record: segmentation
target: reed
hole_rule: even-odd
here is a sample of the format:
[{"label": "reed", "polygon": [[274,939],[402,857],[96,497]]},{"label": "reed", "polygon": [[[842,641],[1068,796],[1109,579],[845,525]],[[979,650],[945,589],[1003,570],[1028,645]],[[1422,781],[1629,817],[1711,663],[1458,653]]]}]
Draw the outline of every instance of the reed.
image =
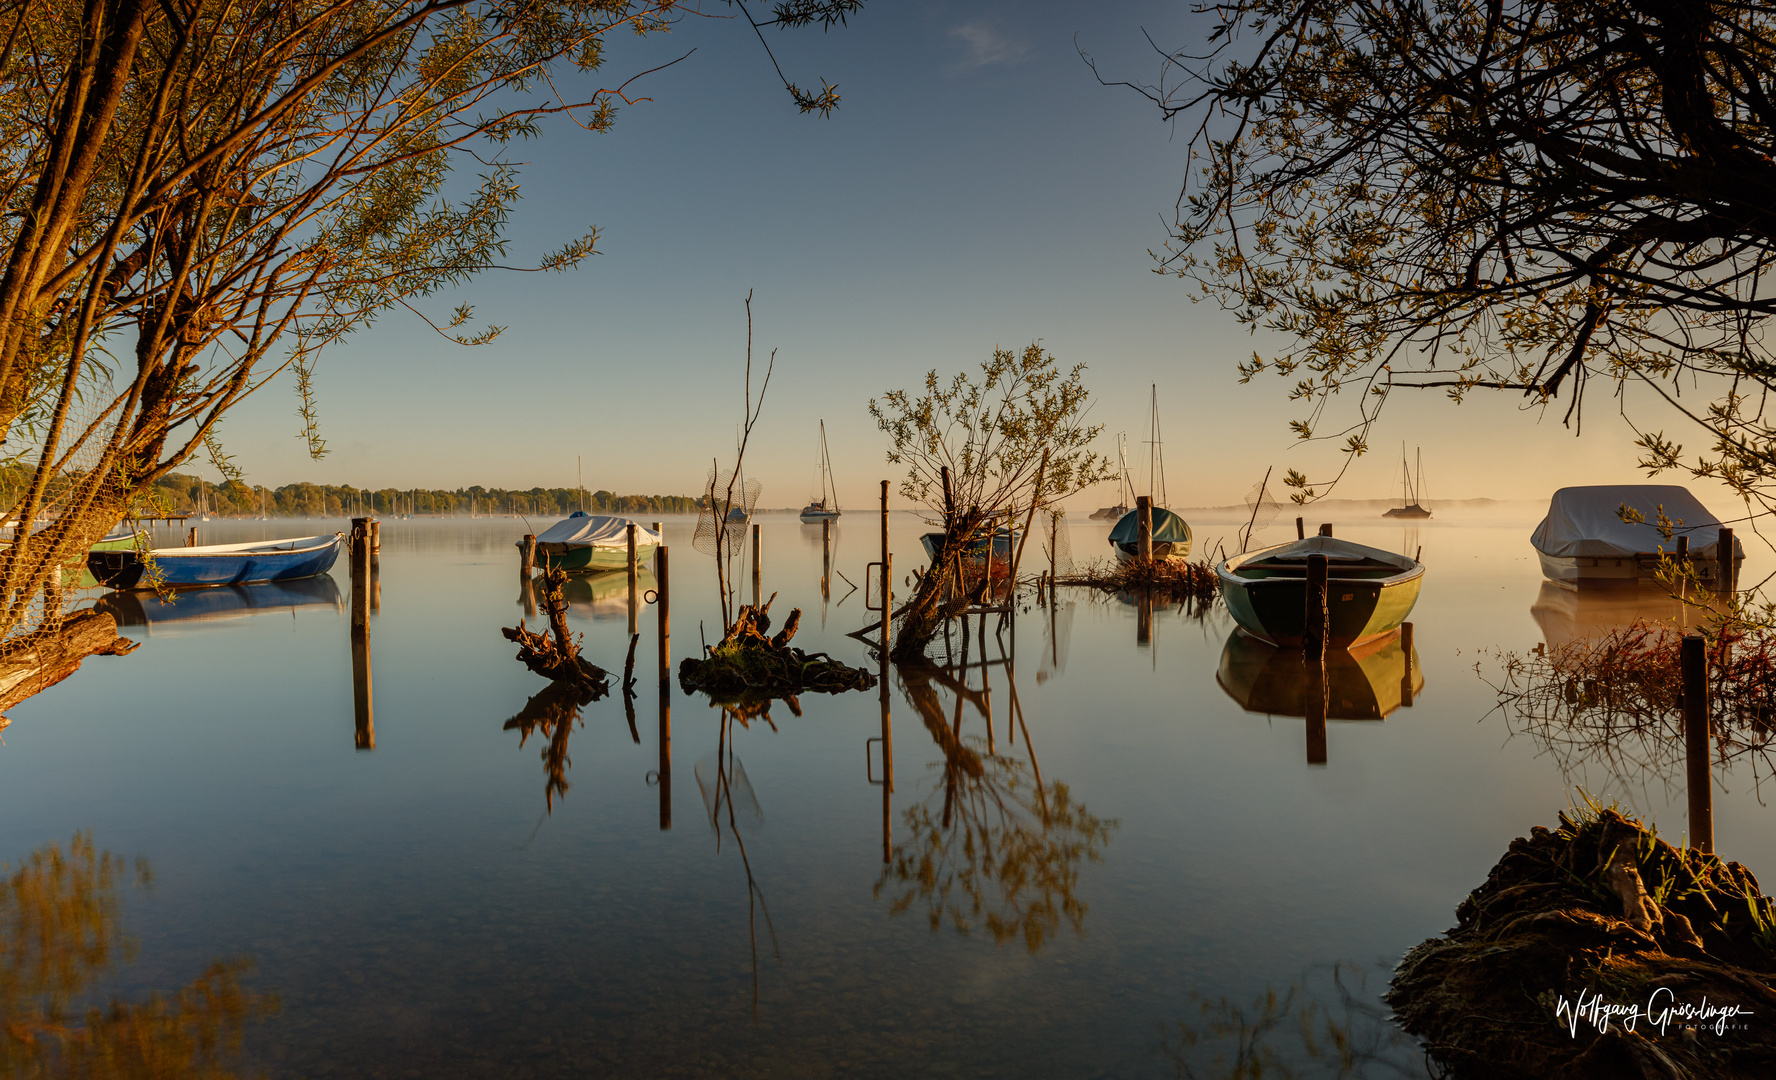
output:
[{"label": "reed", "polygon": [[1071,575],[1058,578],[1056,584],[1064,586],[1084,586],[1108,592],[1149,592],[1169,599],[1189,602],[1193,610],[1208,611],[1220,596],[1216,573],[1207,562],[1190,563],[1172,560],[1132,561],[1120,564],[1104,562],[1091,564]]}]

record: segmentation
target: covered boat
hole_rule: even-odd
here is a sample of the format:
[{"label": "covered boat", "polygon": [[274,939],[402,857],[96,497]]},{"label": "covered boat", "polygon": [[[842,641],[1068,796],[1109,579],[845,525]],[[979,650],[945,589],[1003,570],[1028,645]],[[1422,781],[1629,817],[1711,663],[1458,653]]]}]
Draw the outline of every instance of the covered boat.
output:
[{"label": "covered boat", "polygon": [[[225,585],[304,578],[324,573],[332,567],[346,536],[342,533],[307,537],[243,543],[174,548],[155,548],[149,553],[158,569],[161,583],[167,586]],[[142,586],[148,564],[136,550],[92,550],[87,557],[87,567],[100,585],[124,591]]]},{"label": "covered boat", "polygon": [[[1190,553],[1192,542],[1191,530],[1182,518],[1168,510],[1156,507],[1151,509],[1152,525],[1152,555],[1155,560],[1185,561]],[[1139,511],[1130,511],[1122,517],[1112,529],[1109,538],[1118,562],[1125,563],[1139,557]]]},{"label": "covered boat", "polygon": [[[570,572],[593,572],[628,568],[627,529],[632,519],[617,516],[589,515],[582,511],[575,513],[536,537],[536,559],[539,569],[557,568]],[[638,563],[647,563],[663,540],[659,534],[635,522],[637,532],[636,551]]]},{"label": "covered boat", "polygon": [[1348,650],[1394,633],[1410,614],[1418,596],[1425,568],[1409,557],[1327,536],[1314,536],[1230,557],[1216,568],[1224,603],[1244,632],[1275,645],[1300,647],[1305,626],[1307,557],[1320,553],[1328,559],[1329,646]]},{"label": "covered boat", "polygon": [[[1629,584],[1653,578],[1663,553],[1675,552],[1677,537],[1688,537],[1689,552],[1698,578],[1712,584],[1718,569],[1717,549],[1721,524],[1685,487],[1674,485],[1603,485],[1561,488],[1554,493],[1547,514],[1530,538],[1539,556],[1545,578],[1575,589],[1582,584]],[[1658,525],[1661,510],[1674,526],[1673,536],[1667,540]],[[1625,506],[1638,513],[1644,522],[1623,521],[1620,510]],[[1735,538],[1732,556],[1735,567],[1744,559],[1743,546]]]}]

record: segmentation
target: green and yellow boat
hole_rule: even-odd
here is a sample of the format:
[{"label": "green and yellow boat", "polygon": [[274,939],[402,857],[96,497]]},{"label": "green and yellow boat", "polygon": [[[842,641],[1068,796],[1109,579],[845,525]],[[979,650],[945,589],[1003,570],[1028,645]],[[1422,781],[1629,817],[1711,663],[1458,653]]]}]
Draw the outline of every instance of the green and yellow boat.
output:
[{"label": "green and yellow boat", "polygon": [[1315,536],[1231,557],[1216,568],[1224,602],[1241,629],[1252,636],[1275,645],[1298,648],[1304,641],[1307,557],[1318,553],[1328,560],[1329,647],[1346,650],[1394,633],[1410,614],[1418,597],[1425,568],[1412,558],[1328,536]]},{"label": "green and yellow boat", "polygon": [[636,553],[638,564],[647,565],[662,541],[658,533],[624,517],[575,513],[536,537],[535,561],[538,569],[558,568],[570,573],[591,573],[628,568],[627,528],[631,523],[636,525]]}]

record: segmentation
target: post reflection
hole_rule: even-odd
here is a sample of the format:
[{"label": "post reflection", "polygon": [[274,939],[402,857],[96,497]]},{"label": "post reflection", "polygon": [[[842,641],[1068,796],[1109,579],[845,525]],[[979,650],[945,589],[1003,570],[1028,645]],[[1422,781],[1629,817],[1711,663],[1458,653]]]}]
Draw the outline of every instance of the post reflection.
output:
[{"label": "post reflection", "polygon": [[[1038,951],[1065,925],[1082,935],[1088,906],[1077,895],[1080,864],[1099,861],[1117,822],[1096,817],[1074,798],[1066,783],[1043,778],[1016,690],[1015,673],[1002,653],[1001,658],[945,668],[929,663],[896,665],[903,692],[942,755],[933,765],[938,780],[927,797],[901,811],[904,837],[898,844],[885,835],[890,855],[873,895],[889,899],[891,915],[921,908],[933,932],[948,925],[964,936],[984,930],[998,943],[1021,940],[1030,952]],[[1007,690],[1007,748],[1001,754],[991,733],[968,734],[967,715],[978,714],[986,728],[991,726],[990,669],[1003,666]],[[973,670],[979,670],[981,686],[968,684]],[[1023,757],[1013,754],[1018,737],[1023,740]],[[953,714],[945,705],[946,694],[954,701]]]},{"label": "post reflection", "polygon": [[1352,650],[1328,650],[1322,662],[1310,662],[1301,649],[1282,648],[1257,640],[1236,629],[1230,634],[1222,652],[1216,680],[1223,690],[1247,712],[1304,718],[1307,762],[1317,765],[1328,763],[1327,721],[1380,721],[1403,707],[1410,707],[1425,684],[1409,629]]},{"label": "post reflection", "polygon": [[154,875],[144,859],[130,867],[117,855],[97,850],[89,834],[76,834],[68,845],[50,843],[28,854],[0,886],[0,1071],[19,1078],[151,1076],[168,1080],[233,1080],[246,1026],[278,1012],[277,998],[247,991],[241,979],[252,966],[248,958],[215,959],[195,981],[171,994],[154,993],[141,1002],[111,998],[103,1008],[94,1006],[118,978],[118,962],[133,960],[136,944],[122,932],[123,892],[132,883],[146,888]]},{"label": "post reflection", "polygon": [[351,628],[351,637],[355,731],[354,742],[358,751],[373,751],[375,747],[374,711],[370,637],[367,626]]},{"label": "post reflection", "polygon": [[[757,829],[763,822],[763,810],[739,760],[735,744],[735,725],[750,729],[750,719],[761,718],[775,730],[769,719],[769,700],[738,707],[723,705],[716,753],[698,761],[693,770],[715,838],[718,854],[727,840],[737,849],[747,881],[748,921],[752,982],[752,1008],[756,1019],[759,1002],[759,972],[758,919],[762,915],[774,958],[782,959],[764,892],[752,869],[743,834]],[[801,713],[793,698],[786,699],[797,716]]]}]

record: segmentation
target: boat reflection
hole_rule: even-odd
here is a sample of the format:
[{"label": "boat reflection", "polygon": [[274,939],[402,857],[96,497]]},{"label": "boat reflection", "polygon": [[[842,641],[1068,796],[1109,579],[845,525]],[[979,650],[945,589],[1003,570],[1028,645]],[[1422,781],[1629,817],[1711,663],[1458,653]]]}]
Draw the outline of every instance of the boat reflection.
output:
[{"label": "boat reflection", "polygon": [[343,611],[340,590],[332,577],[326,574],[301,579],[173,590],[163,597],[150,592],[111,592],[97,599],[96,608],[112,615],[120,626],[142,626],[151,629],[175,622],[204,622],[288,611],[294,614],[295,608],[327,606]]},{"label": "boat reflection", "polygon": [[1684,604],[1663,588],[1655,585],[1627,585],[1577,590],[1544,580],[1530,610],[1548,646],[1562,645],[1575,641],[1599,637],[1613,629],[1641,622],[1678,628],[1701,621],[1705,611]]},{"label": "boat reflection", "polygon": [[[629,620],[630,600],[627,570],[619,570],[593,574],[569,576],[562,590],[571,614],[594,621]],[[517,602],[528,614],[534,609],[538,591],[531,581],[521,581],[521,592]],[[657,588],[657,579],[651,569],[638,568],[636,592],[640,595]]]},{"label": "boat reflection", "polygon": [[[1424,680],[1415,649],[1409,663],[1400,635],[1396,634],[1353,650],[1330,650],[1325,657],[1324,717],[1329,720],[1382,720],[1422,692]],[[1309,717],[1313,706],[1313,685],[1302,650],[1282,648],[1262,642],[1236,629],[1231,633],[1223,650],[1216,680],[1223,690],[1248,712],[1278,716]]]},{"label": "boat reflection", "polygon": [[103,1009],[94,1004],[119,983],[118,960],[132,961],[136,944],[122,931],[123,893],[131,881],[145,889],[154,877],[145,860],[137,859],[132,871],[121,857],[97,850],[89,834],[76,834],[68,845],[50,844],[31,852],[0,884],[0,1063],[12,1077],[154,1077],[169,1080],[231,1080],[241,1074],[230,1068],[247,1025],[277,1012],[277,998],[250,992],[241,982],[251,963],[243,958],[213,961],[194,982],[172,994],[153,993],[137,1003],[113,997]]},{"label": "boat reflection", "polygon": [[[892,916],[920,908],[933,932],[948,924],[964,937],[983,929],[998,943],[1021,940],[1032,954],[1041,949],[1065,924],[1082,936],[1088,906],[1078,894],[1080,864],[1099,861],[1118,822],[1095,817],[1059,780],[1044,780],[1017,695],[1014,668],[1003,655],[1000,660],[944,668],[928,663],[897,665],[902,688],[943,757],[932,765],[939,779],[925,799],[902,811],[906,840],[888,845],[886,864],[873,896],[888,899]],[[997,664],[1005,670],[1007,747],[1001,754],[994,728],[990,669]],[[980,715],[983,734],[964,734],[969,711]],[[976,689],[964,681],[978,666],[982,685]],[[1027,761],[1012,753],[1021,732]],[[953,716],[945,710],[944,694],[954,698]]]}]

